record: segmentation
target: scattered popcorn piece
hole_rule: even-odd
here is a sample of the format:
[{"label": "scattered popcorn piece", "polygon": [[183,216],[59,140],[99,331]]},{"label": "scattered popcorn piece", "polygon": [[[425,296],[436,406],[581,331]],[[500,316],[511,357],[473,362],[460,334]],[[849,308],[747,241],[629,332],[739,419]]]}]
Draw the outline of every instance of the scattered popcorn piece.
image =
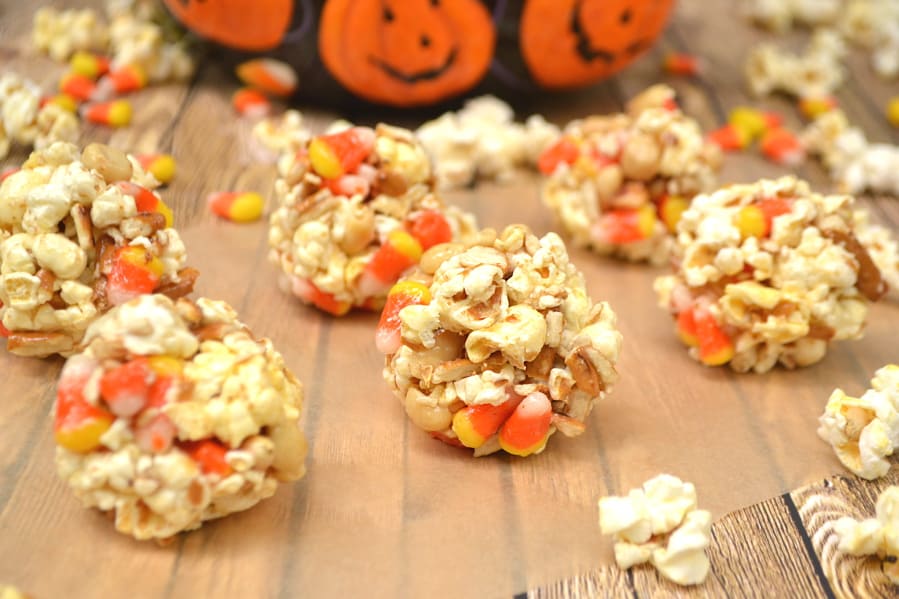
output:
[{"label": "scattered popcorn piece", "polygon": [[29,356],[70,355],[90,323],[108,308],[141,294],[155,292],[177,297],[190,293],[198,271],[185,267],[186,252],[178,233],[170,227],[172,213],[157,195],[141,184],[147,177],[137,161],[118,150],[101,144],[90,144],[80,154],[73,144],[58,142],[32,154],[19,171],[4,179],[0,187],[0,319],[8,332],[7,349],[16,354]]},{"label": "scattered popcorn piece", "polygon": [[658,85],[645,90],[630,102],[628,113],[608,116],[593,116],[570,123],[561,137],[546,149],[540,157],[539,168],[546,177],[542,192],[542,200],[554,213],[562,228],[576,245],[589,247],[601,254],[660,264],[667,259],[678,217],[696,193],[712,189],[715,183],[715,171],[720,163],[720,151],[717,145],[704,140],[698,123],[681,112],[673,101],[675,92],[668,86]]},{"label": "scattered popcorn piece", "polygon": [[616,561],[619,567],[625,569],[644,563],[650,563],[666,578],[680,585],[700,585],[708,575],[710,564],[706,551],[710,543],[711,515],[708,511],[697,509],[696,487],[670,475],[662,474],[644,483],[642,489],[631,489],[626,497],[603,497],[598,501],[600,533],[613,535]]},{"label": "scattered popcorn piece", "polygon": [[883,561],[882,566],[883,571],[893,584],[899,584],[899,567],[896,562],[899,558],[899,486],[888,486],[879,496],[876,505],[876,518],[866,519],[860,521],[850,517],[843,517],[835,522],[834,529],[839,539],[837,550],[848,555],[859,556],[876,555]]},{"label": "scattered popcorn piece", "polygon": [[743,0],[742,5],[744,14],[753,21],[775,32],[783,32],[788,30],[796,23],[811,26],[836,24],[845,0]]},{"label": "scattered popcorn piece", "polygon": [[779,91],[799,98],[828,96],[842,84],[846,73],[841,61],[846,52],[840,36],[834,30],[817,30],[804,54],[798,56],[781,50],[770,44],[760,44],[749,53],[745,68],[745,73],[750,91],[757,96],[762,96]]},{"label": "scattered popcorn piece", "polygon": [[516,168],[524,166],[534,166],[540,153],[558,134],[558,127],[547,122],[539,115],[532,115],[523,124],[514,122],[514,112],[508,104],[492,96],[481,96],[467,101],[464,107],[458,112],[448,112],[433,120],[425,123],[416,131],[416,135],[434,161],[438,188],[445,189],[464,187],[474,182],[477,178],[506,180],[512,177]]},{"label": "scattered popcorn piece", "polygon": [[180,532],[198,528],[205,521],[241,511],[274,494],[279,483],[297,480],[305,474],[306,441],[298,425],[302,407],[302,387],[268,339],[256,339],[227,303],[201,298],[195,302],[156,294],[139,297],[114,309],[94,322],[86,332],[83,349],[66,361],[58,385],[54,427],[57,471],[86,507],[114,513],[115,529],[138,539],[165,539]]},{"label": "scattered popcorn piece", "polygon": [[704,65],[701,59],[697,56],[685,53],[670,52],[664,57],[663,68],[666,73],[673,75],[687,77],[693,77],[699,75],[704,69]]},{"label": "scattered popcorn piece", "polygon": [[583,275],[570,263],[564,243],[554,232],[538,238],[524,225],[511,225],[500,233],[488,228],[468,243],[446,242],[432,245],[423,255],[417,267],[393,287],[376,333],[377,347],[387,355],[383,376],[414,424],[444,442],[473,449],[476,457],[502,450],[521,457],[542,452],[550,436],[557,431],[572,437],[584,432],[588,416],[597,400],[607,395],[617,378],[616,370],[622,338],[616,327],[616,315],[605,301],[594,303],[587,295]]},{"label": "scattered popcorn piece", "polygon": [[[313,138],[303,147],[281,158],[275,189],[278,205],[271,216],[269,230],[270,258],[283,272],[281,286],[301,299],[333,314],[345,314],[352,306],[380,310],[390,288],[404,270],[414,265],[435,234],[449,236],[439,241],[458,240],[475,233],[473,216],[445,205],[434,192],[432,172],[426,153],[410,131],[381,124],[375,128],[355,127]],[[434,226],[420,227],[422,219]]]},{"label": "scattered popcorn piece", "polygon": [[892,0],[848,0],[839,21],[839,29],[847,40],[870,51],[872,66],[877,74],[885,78],[893,78],[899,75],[899,4]]},{"label": "scattered popcorn piece", "polygon": [[810,153],[819,157],[842,192],[856,194],[866,191],[895,195],[899,195],[899,146],[882,143],[869,143],[861,129],[850,125],[844,112],[838,108],[823,114],[807,126],[800,135],[801,140]]},{"label": "scattered popcorn piece", "polygon": [[654,285],[661,306],[675,317],[677,331],[693,357],[707,365],[729,364],[734,371],[766,372],[778,363],[790,368],[811,365],[824,357],[830,340],[857,339],[863,335],[869,301],[880,299],[888,287],[874,262],[856,235],[853,197],[842,195],[825,196],[812,192],[808,184],[791,176],[773,180],[761,180],[753,184],[731,185],[710,194],[697,196],[680,218],[673,262],[675,274],[657,278]]},{"label": "scattered popcorn piece", "polygon": [[106,49],[109,37],[107,25],[96,11],[89,8],[61,10],[50,7],[41,7],[34,13],[32,39],[36,48],[49,54],[51,58],[59,62],[67,61],[76,51],[102,52]]},{"label": "scattered popcorn piece", "polygon": [[260,143],[264,148],[287,161],[291,161],[296,153],[307,145],[311,137],[309,130],[304,126],[302,114],[298,111],[291,109],[276,117],[265,118],[254,125],[252,132],[254,140]]},{"label": "scattered popcorn piece", "polygon": [[899,366],[891,364],[878,370],[871,382],[872,388],[858,398],[847,396],[843,390],[837,388],[828,399],[824,414],[819,418],[820,426],[817,432],[821,438],[831,444],[843,465],[855,474],[869,480],[884,476],[889,471],[889,463],[887,459],[899,443]]},{"label": "scattered popcorn piece", "polygon": [[48,102],[41,105],[41,97],[39,89],[34,83],[10,72],[0,76],[0,161],[7,156],[13,144],[40,150],[57,141],[73,142],[80,133],[80,125],[76,117],[56,103]]}]

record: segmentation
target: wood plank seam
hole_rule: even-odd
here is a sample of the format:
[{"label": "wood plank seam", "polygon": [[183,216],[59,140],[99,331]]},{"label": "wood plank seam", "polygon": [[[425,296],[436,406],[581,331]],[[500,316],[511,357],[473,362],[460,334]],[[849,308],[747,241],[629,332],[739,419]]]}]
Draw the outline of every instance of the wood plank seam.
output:
[{"label": "wood plank seam", "polygon": [[[700,74],[690,77],[702,90],[708,100],[713,111],[720,124],[724,125],[727,121],[727,112],[724,108],[719,97],[714,92],[709,82]],[[669,25],[667,37],[678,50],[684,52],[689,52],[689,47],[673,22]]]},{"label": "wood plank seam", "polygon": [[788,510],[791,520],[801,539],[820,585],[825,595],[829,599],[837,599],[825,574],[814,547],[790,493],[786,492],[780,496]]}]

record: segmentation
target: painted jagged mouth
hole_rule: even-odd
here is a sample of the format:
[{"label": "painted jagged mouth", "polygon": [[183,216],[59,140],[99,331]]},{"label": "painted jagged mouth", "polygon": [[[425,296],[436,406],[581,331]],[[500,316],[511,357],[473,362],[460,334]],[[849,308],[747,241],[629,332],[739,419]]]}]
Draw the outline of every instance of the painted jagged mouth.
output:
[{"label": "painted jagged mouth", "polygon": [[[572,6],[570,21],[570,31],[575,37],[577,41],[576,50],[579,56],[586,62],[590,62],[599,59],[610,65],[616,59],[616,55],[608,50],[593,47],[592,43],[584,28],[580,18],[580,10],[581,2],[579,1]],[[633,55],[638,54],[650,46],[649,40],[642,39],[630,44],[625,50],[628,54]]]},{"label": "painted jagged mouth", "polygon": [[453,64],[457,55],[457,49],[453,48],[442,65],[434,68],[412,73],[404,73],[386,62],[373,56],[369,56],[369,61],[383,71],[389,76],[405,83],[413,84],[422,81],[430,81],[438,78],[446,72]]}]

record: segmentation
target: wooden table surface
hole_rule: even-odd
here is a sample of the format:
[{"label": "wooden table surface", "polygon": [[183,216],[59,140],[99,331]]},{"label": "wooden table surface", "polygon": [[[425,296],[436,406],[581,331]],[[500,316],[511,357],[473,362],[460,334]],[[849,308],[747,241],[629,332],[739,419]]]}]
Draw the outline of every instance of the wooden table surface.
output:
[{"label": "wooden table surface", "polygon": [[[246,513],[208,525],[164,548],[123,539],[102,517],[82,510],[54,474],[49,421],[60,360],[0,359],[4,380],[0,404],[0,582],[14,583],[40,597],[281,597],[362,594],[393,596],[485,595],[490,596],[724,596],[741,597],[896,596],[874,560],[838,557],[831,522],[841,515],[868,516],[881,489],[899,480],[895,472],[872,484],[845,473],[765,500],[748,480],[761,473],[745,472],[722,456],[719,477],[745,494],[745,508],[723,515],[725,490],[698,493],[716,515],[711,550],[712,572],[704,586],[678,589],[647,567],[622,572],[597,560],[571,559],[551,543],[570,538],[523,515],[534,501],[529,485],[545,477],[544,489],[561,489],[577,508],[584,535],[595,536],[595,500],[601,494],[622,493],[640,481],[596,433],[528,460],[488,459],[468,463],[448,448],[438,447],[406,424],[399,407],[385,399],[377,355],[370,347],[371,317],[357,315],[338,321],[297,305],[274,289],[275,274],[265,261],[265,225],[238,227],[216,223],[203,204],[206,193],[226,189],[272,190],[274,168],[254,162],[246,147],[250,127],[236,122],[227,99],[235,84],[219,65],[204,60],[190,84],[153,87],[135,96],[136,122],[118,132],[87,126],[82,142],[101,140],[135,152],[168,151],[176,155],[181,171],[163,196],[176,208],[175,226],[184,231],[192,259],[207,264],[199,289],[229,300],[256,331],[272,337],[306,387],[307,430],[311,440],[308,477]],[[895,303],[875,306],[865,341],[837,345],[821,364],[796,374],[779,370],[761,377],[700,368],[685,357],[650,291],[652,269],[621,265],[574,250],[573,259],[586,270],[591,293],[609,300],[619,313],[626,346],[621,383],[590,424],[610,434],[658,414],[683,414],[694,435],[706,434],[702,419],[714,422],[713,403],[742,402],[748,429],[769,454],[765,476],[776,481],[808,480],[785,455],[798,449],[767,429],[774,420],[803,428],[812,455],[831,473],[840,471],[827,446],[814,439],[815,420],[833,386],[860,392],[875,369],[896,359],[899,312]],[[730,106],[757,102],[745,94],[742,71],[746,50],[766,36],[736,17],[733,1],[682,0],[659,46],[621,76],[583,92],[523,100],[521,115],[537,110],[561,125],[573,117],[620,110],[625,99],[659,79],[659,63],[664,50],[680,50],[702,55],[709,65],[704,76],[691,80],[673,80],[685,109],[707,129],[721,125]],[[452,495],[462,474],[487,490],[469,535],[510,504],[518,507],[485,558],[502,558],[495,587],[465,588],[464,558],[430,553],[434,527],[443,517],[407,478],[420,475]],[[449,194],[448,199],[476,212],[482,224],[500,227],[515,206],[515,218],[543,233],[553,227],[539,201],[535,177],[527,175],[508,185],[484,184],[473,190]],[[897,143],[899,135],[886,121],[881,109],[898,88],[875,78],[861,55],[851,54],[848,83],[837,93],[845,111],[873,140]],[[0,72],[11,68],[51,87],[63,68],[28,49],[32,3],[0,0]],[[783,171],[751,154],[727,159],[721,181],[746,181]],[[396,545],[365,530],[387,520],[402,538],[402,569],[380,568],[379,552]],[[367,545],[370,562],[316,563],[316,549],[327,552],[340,542]],[[669,450],[684,462],[697,464],[692,481],[714,465],[700,444],[682,443]],[[899,206],[894,198],[862,198],[880,222],[898,226]],[[553,550],[536,556],[516,545],[515,535],[544,535]],[[770,97],[760,104],[781,111],[795,129],[801,122],[790,100]],[[823,190],[831,186],[820,165],[809,161],[797,172]],[[658,472],[667,464],[663,446],[647,448],[642,470]],[[319,129],[336,115],[320,108],[300,106],[311,126]],[[351,498],[341,509],[322,503],[337,488]],[[553,578],[531,575],[537,560],[552,564]],[[382,485],[379,497],[355,498],[356,484],[363,488]],[[565,461],[600,465],[577,473],[573,483]],[[21,151],[0,164],[0,169],[25,159]],[[373,118],[365,113],[345,115],[362,123]],[[372,412],[374,398],[392,409]],[[340,528],[349,518],[358,528]],[[801,35],[785,38],[796,46]]]}]

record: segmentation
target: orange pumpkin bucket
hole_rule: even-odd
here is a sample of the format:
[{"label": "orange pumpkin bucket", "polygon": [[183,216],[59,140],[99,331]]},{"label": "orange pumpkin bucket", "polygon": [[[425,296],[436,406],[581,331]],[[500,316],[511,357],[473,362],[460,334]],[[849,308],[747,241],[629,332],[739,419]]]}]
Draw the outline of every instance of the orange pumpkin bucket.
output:
[{"label": "orange pumpkin bucket", "polygon": [[471,92],[524,93],[542,90],[580,87],[617,73],[649,49],[663,30],[672,9],[672,0],[219,0],[164,0],[172,14],[193,32],[234,51],[237,62],[268,55],[295,69],[299,94],[338,103],[353,97],[371,102],[402,107],[429,105]]}]

